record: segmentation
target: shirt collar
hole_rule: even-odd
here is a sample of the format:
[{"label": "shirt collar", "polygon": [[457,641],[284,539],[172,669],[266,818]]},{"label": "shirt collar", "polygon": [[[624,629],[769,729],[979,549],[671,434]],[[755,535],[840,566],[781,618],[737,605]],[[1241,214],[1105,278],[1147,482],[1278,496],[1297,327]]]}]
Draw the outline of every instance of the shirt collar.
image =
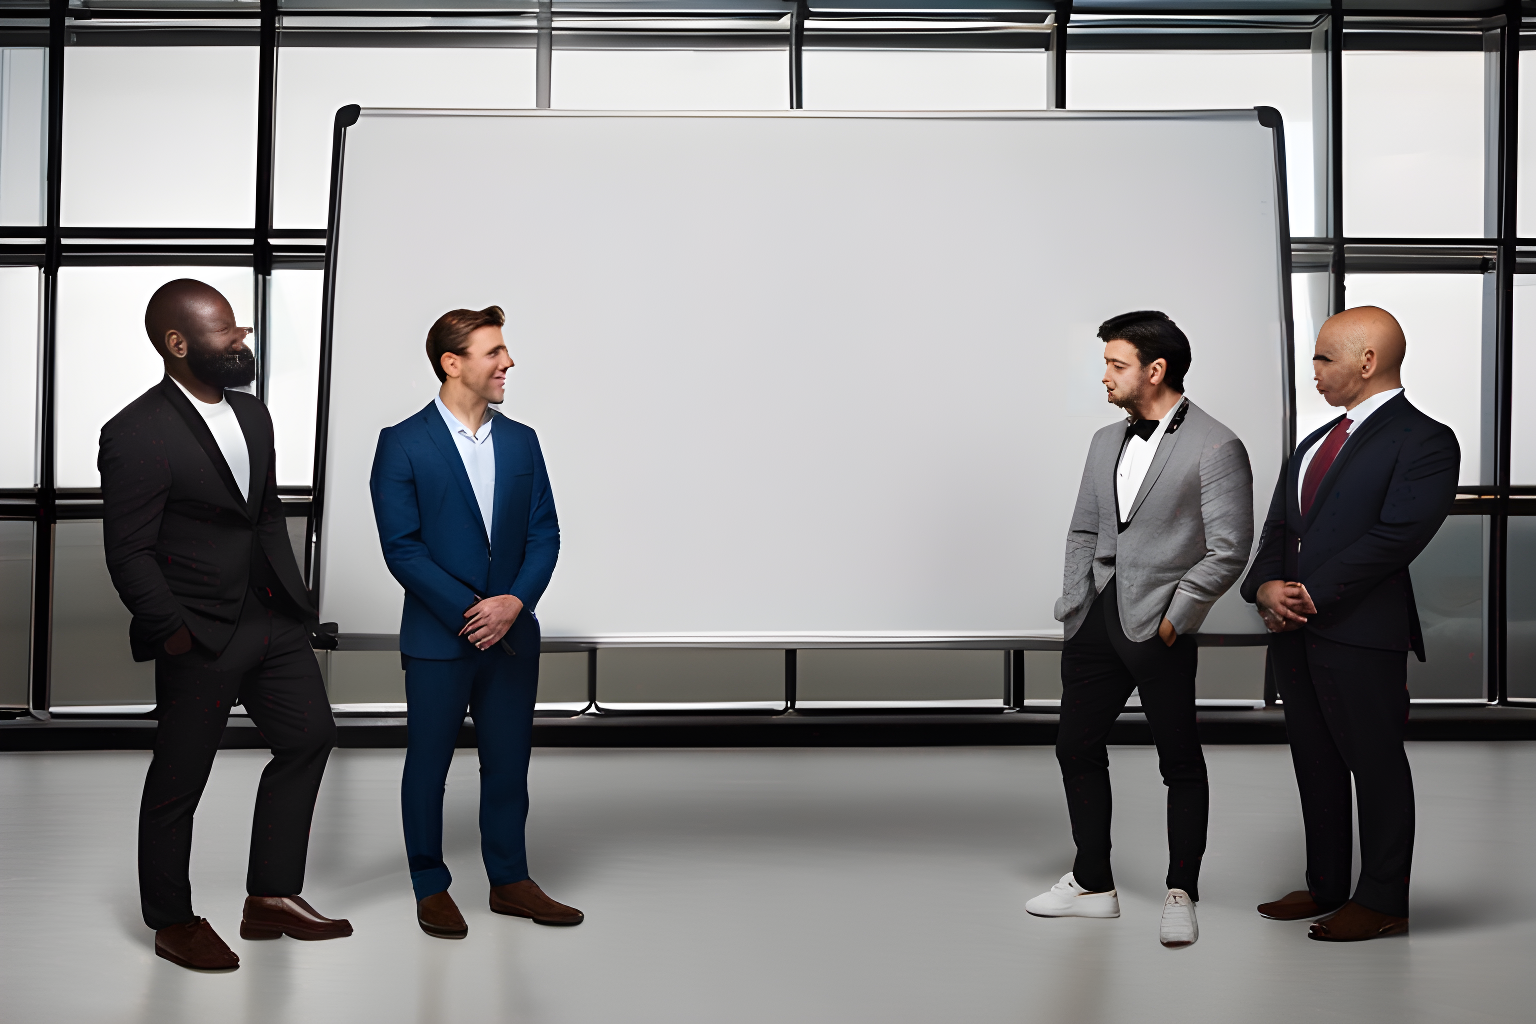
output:
[{"label": "shirt collar", "polygon": [[1182,396],[1159,421],[1155,430],[1145,443],[1154,449],[1158,446],[1162,437],[1166,432],[1169,426],[1187,400]]},{"label": "shirt collar", "polygon": [[210,404],[203,401],[195,396],[183,385],[173,377],[167,374],[167,378],[173,382],[193,404],[194,408],[211,412],[229,403],[221,390],[219,402]]},{"label": "shirt collar", "polygon": [[1350,434],[1361,425],[1365,419],[1394,398],[1403,393],[1404,389],[1400,387],[1376,394],[1363,401],[1352,410],[1344,413],[1351,420]]},{"label": "shirt collar", "polygon": [[434,402],[451,434],[455,434],[472,440],[478,443],[482,443],[490,437],[492,421],[494,417],[492,411],[487,407],[484,419],[478,430],[472,433],[459,421],[443,402],[439,396],[434,396]]}]

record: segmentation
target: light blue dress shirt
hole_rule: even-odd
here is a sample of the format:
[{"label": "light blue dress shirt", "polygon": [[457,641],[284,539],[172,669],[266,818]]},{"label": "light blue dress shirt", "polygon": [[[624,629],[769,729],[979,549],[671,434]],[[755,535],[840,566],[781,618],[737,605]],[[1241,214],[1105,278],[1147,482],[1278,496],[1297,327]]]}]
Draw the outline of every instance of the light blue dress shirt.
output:
[{"label": "light blue dress shirt", "polygon": [[484,420],[477,431],[472,433],[459,421],[438,396],[434,402],[454,440],[479,506],[488,541],[491,533],[495,490],[495,460],[492,432],[493,413],[487,408]]}]

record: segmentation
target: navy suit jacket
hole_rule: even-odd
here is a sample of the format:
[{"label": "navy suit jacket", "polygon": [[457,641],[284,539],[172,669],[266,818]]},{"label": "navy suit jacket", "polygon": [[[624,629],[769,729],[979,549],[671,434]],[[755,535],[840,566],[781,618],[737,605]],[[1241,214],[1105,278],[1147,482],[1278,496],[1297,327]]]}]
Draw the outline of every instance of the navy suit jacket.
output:
[{"label": "navy suit jacket", "polygon": [[1413,651],[1424,661],[1424,647],[1408,567],[1439,530],[1454,501],[1460,466],[1459,444],[1450,428],[1426,416],[1400,394],[1380,407],[1352,432],[1322,480],[1309,513],[1303,518],[1298,498],[1300,455],[1322,440],[1342,417],[1336,417],[1303,440],[1283,470],[1261,533],[1258,554],[1241,588],[1242,597],[1253,603],[1260,585],[1274,579],[1304,583],[1317,609],[1305,628],[1336,642],[1377,649]]},{"label": "navy suit jacket", "polygon": [[553,573],[559,550],[559,528],[547,472],[535,431],[493,411],[492,436],[496,473],[492,523],[485,524],[457,446],[434,402],[397,425],[381,430],[369,485],[386,565],[405,590],[399,650],[406,656],[440,661],[475,655],[473,644],[457,635],[465,623],[464,613],[480,597],[513,594],[523,602],[525,614],[532,615]]}]

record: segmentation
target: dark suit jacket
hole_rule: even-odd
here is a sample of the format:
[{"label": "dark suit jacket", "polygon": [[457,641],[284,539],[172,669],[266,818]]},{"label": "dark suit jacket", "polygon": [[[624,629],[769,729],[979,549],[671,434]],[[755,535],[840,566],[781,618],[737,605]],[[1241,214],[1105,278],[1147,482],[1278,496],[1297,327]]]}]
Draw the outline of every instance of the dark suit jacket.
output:
[{"label": "dark suit jacket", "polygon": [[405,656],[446,661],[475,654],[474,646],[458,635],[465,622],[462,614],[480,598],[511,593],[522,601],[526,614],[532,614],[552,575],[559,552],[559,529],[550,484],[535,431],[493,411],[492,441],[496,468],[492,523],[485,524],[457,446],[434,402],[380,435],[371,477],[372,499],[386,565],[405,590],[399,650]]},{"label": "dark suit jacket", "polygon": [[1460,465],[1459,445],[1451,429],[1420,412],[1401,394],[1381,406],[1352,432],[1323,479],[1307,517],[1300,514],[1298,491],[1299,456],[1320,442],[1342,417],[1336,418],[1306,437],[1282,471],[1262,532],[1258,553],[1240,591],[1246,600],[1254,603],[1259,586],[1274,579],[1303,582],[1318,610],[1305,627],[1330,640],[1368,648],[1413,651],[1424,661],[1424,648],[1408,567],[1439,530],[1454,501]]},{"label": "dark suit jacket", "polygon": [[105,506],[104,525],[105,559],[115,587],[131,614],[130,639],[135,661],[151,660],[161,652],[160,645],[185,624],[199,645],[218,655],[232,637],[243,602],[256,586],[262,588],[262,598],[309,625],[316,617],[294,556],[275,480],[275,455],[271,417],[261,401],[243,392],[225,391],[243,432],[252,464],[248,500],[244,499],[204,419],[176,383],[167,377],[119,412],[102,429],[98,462]]}]

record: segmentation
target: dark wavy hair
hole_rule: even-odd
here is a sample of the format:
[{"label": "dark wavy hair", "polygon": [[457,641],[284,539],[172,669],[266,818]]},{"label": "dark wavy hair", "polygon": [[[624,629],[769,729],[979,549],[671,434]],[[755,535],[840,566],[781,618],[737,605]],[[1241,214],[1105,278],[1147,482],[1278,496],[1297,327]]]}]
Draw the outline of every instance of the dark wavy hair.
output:
[{"label": "dark wavy hair", "polygon": [[1098,329],[1097,336],[1101,341],[1122,340],[1129,342],[1136,348],[1140,362],[1145,367],[1161,357],[1167,364],[1166,383],[1173,390],[1183,394],[1185,376],[1192,363],[1192,354],[1188,339],[1179,327],[1164,312],[1145,310],[1125,313],[1106,320]]}]

